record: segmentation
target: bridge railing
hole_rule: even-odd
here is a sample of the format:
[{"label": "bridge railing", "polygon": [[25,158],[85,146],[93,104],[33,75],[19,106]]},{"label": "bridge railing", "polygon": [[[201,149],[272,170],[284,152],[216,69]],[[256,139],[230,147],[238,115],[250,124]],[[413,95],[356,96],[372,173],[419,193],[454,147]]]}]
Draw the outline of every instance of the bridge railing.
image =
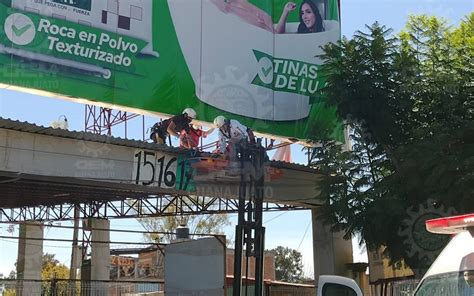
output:
[{"label": "bridge railing", "polygon": [[164,295],[164,285],[162,281],[92,281],[52,279],[50,280],[37,281],[33,280],[0,280],[0,295],[5,296],[37,296],[116,296],[153,296]]}]

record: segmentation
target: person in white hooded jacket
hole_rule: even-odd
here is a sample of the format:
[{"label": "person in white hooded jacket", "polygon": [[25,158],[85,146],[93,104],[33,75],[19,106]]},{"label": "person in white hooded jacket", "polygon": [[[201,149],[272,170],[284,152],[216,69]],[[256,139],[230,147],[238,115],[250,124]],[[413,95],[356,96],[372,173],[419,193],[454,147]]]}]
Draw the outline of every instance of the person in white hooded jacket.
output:
[{"label": "person in white hooded jacket", "polygon": [[217,116],[214,120],[215,127],[219,129],[218,140],[218,145],[217,152],[225,153],[227,147],[225,143],[234,144],[241,142],[246,139],[250,143],[255,144],[255,138],[253,133],[251,129],[245,126],[238,121],[233,119],[227,119],[223,116]]}]

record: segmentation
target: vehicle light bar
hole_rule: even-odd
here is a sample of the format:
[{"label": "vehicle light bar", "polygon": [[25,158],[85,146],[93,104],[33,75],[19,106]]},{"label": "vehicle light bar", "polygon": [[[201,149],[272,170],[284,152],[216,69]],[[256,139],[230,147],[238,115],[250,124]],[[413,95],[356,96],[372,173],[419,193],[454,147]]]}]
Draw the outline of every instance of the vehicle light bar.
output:
[{"label": "vehicle light bar", "polygon": [[432,233],[443,234],[455,234],[465,230],[469,228],[474,228],[474,213],[471,214],[463,215],[428,220],[425,222],[427,231]]}]

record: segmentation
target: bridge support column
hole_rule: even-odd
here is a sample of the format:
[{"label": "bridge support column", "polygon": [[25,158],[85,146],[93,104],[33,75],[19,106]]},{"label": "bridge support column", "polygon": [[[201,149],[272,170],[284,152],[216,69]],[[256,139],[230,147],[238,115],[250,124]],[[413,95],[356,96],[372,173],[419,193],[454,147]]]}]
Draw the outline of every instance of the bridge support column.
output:
[{"label": "bridge support column", "polygon": [[[89,220],[91,229],[91,281],[106,281],[110,280],[110,220],[92,218]],[[105,283],[94,282],[91,287],[91,295],[107,295],[108,285]]]},{"label": "bridge support column", "polygon": [[335,233],[331,231],[329,226],[323,224],[323,221],[317,215],[318,209],[312,209],[313,248],[314,264],[314,276],[316,283],[320,275],[330,275],[351,276],[346,264],[353,262],[352,245],[352,241],[343,239],[344,233],[340,232]]},{"label": "bridge support column", "polygon": [[20,224],[19,237],[17,267],[17,278],[19,282],[17,294],[21,296],[25,295],[39,295],[41,292],[41,273],[43,249],[43,225],[39,223],[28,222],[24,224]]}]

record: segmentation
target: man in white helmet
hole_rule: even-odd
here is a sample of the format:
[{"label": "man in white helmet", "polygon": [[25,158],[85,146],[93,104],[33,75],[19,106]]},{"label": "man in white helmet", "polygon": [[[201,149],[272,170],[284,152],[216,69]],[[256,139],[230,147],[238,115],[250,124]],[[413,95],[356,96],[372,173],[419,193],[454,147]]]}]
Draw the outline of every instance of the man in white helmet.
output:
[{"label": "man in white helmet", "polygon": [[194,109],[190,108],[187,108],[183,110],[182,114],[174,116],[170,118],[157,123],[152,127],[150,138],[156,143],[161,144],[165,144],[167,136],[170,135],[178,137],[182,130],[185,130],[188,134],[190,130],[190,125],[193,119],[196,119],[197,115]]},{"label": "man in white helmet", "polygon": [[241,141],[246,140],[251,143],[255,143],[255,138],[253,133],[251,129],[243,125],[239,121],[232,119],[227,119],[223,116],[217,116],[214,120],[215,127],[219,129],[218,140],[218,152],[223,153],[226,151],[226,143],[235,144]]}]

